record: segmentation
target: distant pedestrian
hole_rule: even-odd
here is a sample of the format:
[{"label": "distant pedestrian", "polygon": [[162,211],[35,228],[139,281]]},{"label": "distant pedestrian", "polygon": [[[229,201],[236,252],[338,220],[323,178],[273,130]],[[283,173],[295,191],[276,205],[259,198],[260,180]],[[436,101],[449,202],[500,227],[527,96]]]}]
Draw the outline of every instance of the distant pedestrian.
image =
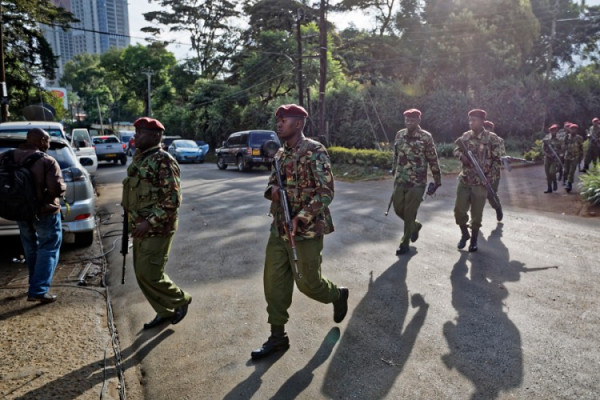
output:
[{"label": "distant pedestrian", "polygon": [[587,172],[591,163],[597,164],[600,157],[600,118],[593,118],[592,125],[589,129],[587,133],[588,143],[588,147],[585,158],[584,163],[584,168],[582,172]]},{"label": "distant pedestrian", "polygon": [[259,359],[289,348],[289,339],[284,327],[289,318],[288,309],[292,302],[294,283],[303,294],[321,303],[333,303],[333,319],[337,324],[343,320],[347,312],[348,289],[336,285],[321,274],[321,264],[324,235],[331,233],[334,229],[329,206],[334,196],[334,183],[329,157],[323,145],[304,136],[303,132],[308,114],[304,108],[294,104],[281,105],[275,112],[277,124],[277,133],[283,144],[275,156],[281,168],[281,177],[288,200],[288,204],[293,227],[291,233],[295,239],[297,254],[297,271],[295,271],[291,245],[286,233],[284,210],[280,203],[280,195],[275,167],[273,168],[264,196],[271,201],[271,210],[273,221],[267,246],[264,269],[264,291],[267,304],[268,322],[271,326],[271,334],[266,342],[259,348],[251,352],[252,359]]},{"label": "distant pedestrian", "polygon": [[40,205],[37,215],[33,219],[25,221],[17,221],[20,231],[20,235],[29,271],[29,278],[28,301],[36,301],[42,303],[50,303],[56,301],[57,296],[49,293],[51,283],[59,258],[60,248],[62,241],[62,232],[60,200],[66,194],[66,185],[63,179],[61,169],[56,159],[46,153],[50,146],[50,135],[42,129],[35,128],[28,131],[26,141],[13,152],[3,154],[4,158],[14,153],[14,161],[20,165],[26,164],[29,159],[37,158],[29,168],[33,177],[36,187],[36,197]]},{"label": "distant pedestrian", "polygon": [[[499,140],[500,141],[501,151],[500,159],[492,163],[491,168],[491,181],[490,183],[495,193],[498,194],[498,191],[501,174],[502,165],[501,158],[506,155],[505,148],[504,139],[499,136],[495,131],[495,125],[492,121],[486,120],[484,123],[484,128],[490,132],[495,133]],[[498,202],[492,200],[491,196],[488,192],[488,197],[487,197],[489,205],[495,210],[496,214],[497,221],[502,221],[503,217],[503,213],[501,205],[499,201],[499,197],[497,196]]]},{"label": "distant pedestrian", "polygon": [[570,124],[568,134],[564,140],[564,178],[567,182],[566,189],[567,192],[571,192],[574,179],[575,172],[583,156],[583,138],[578,134],[579,126],[576,124]]},{"label": "distant pedestrian", "polygon": [[155,319],[143,325],[145,330],[167,322],[177,325],[186,315],[192,297],[173,283],[164,272],[173,239],[178,223],[178,211],[181,201],[180,169],[175,159],[161,148],[160,144],[165,127],[159,121],[151,118],[143,117],[134,121],[136,152],[127,171],[127,176],[123,182],[123,195],[122,204],[127,213],[133,240],[134,269],[140,289],[156,312]]},{"label": "distant pedestrian", "polygon": [[431,170],[435,184],[427,194],[432,195],[441,185],[441,174],[435,145],[432,135],[420,127],[421,113],[418,109],[408,109],[403,114],[406,128],[399,131],[396,135],[394,145],[394,158],[395,162],[394,189],[392,198],[395,212],[404,222],[404,231],[396,255],[406,254],[409,250],[409,241],[417,242],[422,225],[416,218],[418,210],[426,190],[428,165]]},{"label": "distant pedestrian", "polygon": [[561,156],[563,152],[563,146],[564,142],[558,138],[557,134],[559,127],[556,123],[549,127],[549,133],[543,140],[544,166],[547,183],[547,190],[543,193],[551,193],[557,190],[557,172],[562,169]]},{"label": "distant pedestrian", "polygon": [[[501,143],[497,135],[485,129],[483,125],[487,113],[480,109],[475,109],[468,112],[470,130],[464,133],[456,141],[457,146],[454,150],[454,154],[458,157],[462,163],[461,171],[458,178],[457,194],[454,211],[455,220],[461,231],[461,237],[457,245],[458,249],[463,249],[466,245],[467,240],[471,239],[468,251],[473,252],[478,251],[478,235],[482,222],[483,211],[488,193],[485,185],[486,181],[491,183],[494,163],[501,163],[502,148]],[[474,164],[470,160],[468,156],[463,150],[460,141],[471,152],[481,168],[486,179],[482,179],[478,174]],[[471,234],[469,232],[467,223],[471,228]],[[470,224],[469,221],[469,210],[470,212]]]}]

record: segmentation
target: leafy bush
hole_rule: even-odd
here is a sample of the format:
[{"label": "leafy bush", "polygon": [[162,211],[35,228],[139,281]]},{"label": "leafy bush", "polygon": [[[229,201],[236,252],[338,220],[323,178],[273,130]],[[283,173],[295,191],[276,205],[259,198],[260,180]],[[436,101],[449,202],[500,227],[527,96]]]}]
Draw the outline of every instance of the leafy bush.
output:
[{"label": "leafy bush", "polygon": [[331,162],[335,164],[357,164],[363,166],[371,166],[386,169],[391,169],[393,161],[393,152],[389,151],[382,151],[367,149],[352,149],[336,146],[328,148]]},{"label": "leafy bush", "polygon": [[580,182],[581,191],[580,193],[583,199],[587,201],[596,206],[600,206],[600,167],[597,163],[589,169],[587,174],[583,174],[579,176]]},{"label": "leafy bush", "polygon": [[533,147],[528,151],[524,153],[524,158],[527,160],[534,161],[538,161],[543,159],[542,144],[542,140],[536,140]]},{"label": "leafy bush", "polygon": [[454,157],[453,155],[453,151],[456,146],[454,143],[437,143],[436,145],[436,149],[438,157],[450,157],[448,158]]}]

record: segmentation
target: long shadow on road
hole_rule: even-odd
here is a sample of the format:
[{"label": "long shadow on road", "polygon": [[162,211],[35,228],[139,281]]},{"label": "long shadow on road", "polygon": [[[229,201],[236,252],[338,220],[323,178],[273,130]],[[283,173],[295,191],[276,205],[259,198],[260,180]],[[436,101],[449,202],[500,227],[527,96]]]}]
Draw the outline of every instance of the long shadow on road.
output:
[{"label": "long shadow on road", "polygon": [[420,294],[412,294],[411,303],[417,310],[410,321],[405,324],[409,305],[409,298],[406,280],[408,263],[413,256],[409,255],[396,262],[374,281],[370,281],[367,293],[354,310],[340,343],[326,373],[322,391],[329,397],[338,398],[380,399],[386,397],[403,368],[410,355],[418,335],[424,323],[429,306]]},{"label": "long shadow on road", "polygon": [[[450,278],[452,286],[452,304],[459,315],[454,322],[449,321],[444,324],[443,332],[449,347],[449,353],[441,357],[448,369],[455,368],[476,387],[470,399],[496,399],[501,391],[506,391],[519,387],[523,380],[523,361],[520,332],[503,309],[503,303],[509,295],[504,283],[519,281],[521,272],[526,272],[523,264],[517,261],[510,261],[508,249],[502,242],[502,224],[499,224],[486,241],[481,239],[480,252],[476,253],[461,252],[460,258],[453,267]],[[470,261],[470,278],[468,274],[468,261]]]}]

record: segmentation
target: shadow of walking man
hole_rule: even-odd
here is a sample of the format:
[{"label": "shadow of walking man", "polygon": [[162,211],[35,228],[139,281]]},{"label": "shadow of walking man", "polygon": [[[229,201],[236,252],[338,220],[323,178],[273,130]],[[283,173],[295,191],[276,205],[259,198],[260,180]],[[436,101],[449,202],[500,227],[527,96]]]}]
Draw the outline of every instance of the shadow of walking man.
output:
[{"label": "shadow of walking man", "polygon": [[429,306],[420,294],[414,294],[411,299],[411,305],[418,309],[411,320],[405,324],[409,303],[408,289],[406,284],[407,264],[413,255],[408,255],[395,263],[373,282],[372,274],[367,293],[355,309],[327,371],[322,390],[325,394],[333,398],[354,398],[371,400],[386,397],[409,357],[417,337],[424,323]]},{"label": "shadow of walking man", "polygon": [[[475,390],[470,399],[493,399],[498,397],[500,391],[512,389],[521,386],[523,378],[523,364],[520,332],[503,309],[504,301],[509,295],[503,283],[518,281],[525,270],[522,263],[509,260],[509,252],[502,242],[502,226],[500,223],[488,238],[490,252],[484,257],[480,254],[462,252],[451,273],[452,295],[452,303],[458,314],[454,322],[446,322],[443,329],[449,348],[449,353],[443,356],[442,360],[449,369],[455,368],[474,384]],[[467,263],[470,259],[470,278]]]}]

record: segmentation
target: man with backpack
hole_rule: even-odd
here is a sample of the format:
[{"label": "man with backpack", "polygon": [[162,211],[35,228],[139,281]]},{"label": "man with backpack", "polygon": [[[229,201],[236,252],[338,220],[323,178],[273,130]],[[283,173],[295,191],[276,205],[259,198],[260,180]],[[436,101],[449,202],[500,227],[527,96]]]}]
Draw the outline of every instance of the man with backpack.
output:
[{"label": "man with backpack", "polygon": [[[27,132],[27,141],[14,150],[2,154],[0,161],[3,165],[12,163],[22,167],[26,167],[30,172],[29,176],[20,180],[21,184],[34,185],[33,191],[38,204],[32,216],[14,215],[3,215],[4,218],[17,220],[20,230],[20,235],[29,271],[29,280],[28,301],[34,301],[42,303],[50,303],[56,301],[56,296],[48,293],[52,278],[59,259],[59,252],[62,240],[62,230],[60,208],[60,198],[64,196],[66,188],[58,162],[52,157],[45,153],[49,148],[50,136],[45,130],[34,128]],[[22,187],[20,191],[26,191],[30,188]]]}]

